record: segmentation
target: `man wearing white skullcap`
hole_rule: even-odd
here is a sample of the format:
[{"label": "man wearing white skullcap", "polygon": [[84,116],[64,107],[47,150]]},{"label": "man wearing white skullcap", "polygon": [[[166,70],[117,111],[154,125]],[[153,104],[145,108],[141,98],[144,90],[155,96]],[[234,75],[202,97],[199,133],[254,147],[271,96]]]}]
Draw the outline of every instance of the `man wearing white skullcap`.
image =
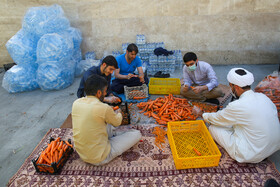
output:
[{"label": "man wearing white skullcap", "polygon": [[232,91],[232,94],[236,96],[237,100],[229,103],[227,107],[222,110],[215,113],[204,113],[202,116],[206,123],[210,123],[209,130],[214,140],[226,150],[232,158],[241,163],[258,163],[280,149],[280,126],[276,107],[268,97],[261,93],[256,93],[251,90],[251,85],[254,81],[254,77],[252,73],[242,68],[232,68],[226,76]]}]

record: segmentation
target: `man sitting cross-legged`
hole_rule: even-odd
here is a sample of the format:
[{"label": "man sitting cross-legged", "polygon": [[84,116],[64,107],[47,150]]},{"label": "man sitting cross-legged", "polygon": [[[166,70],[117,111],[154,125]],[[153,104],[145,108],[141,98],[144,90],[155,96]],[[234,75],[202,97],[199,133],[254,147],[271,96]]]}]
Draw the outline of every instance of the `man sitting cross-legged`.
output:
[{"label": "man sitting cross-legged", "polygon": [[101,76],[95,74],[86,79],[85,88],[86,97],[79,98],[73,103],[72,110],[73,132],[73,137],[75,145],[75,148],[81,159],[86,162],[96,165],[102,165],[109,162],[130,148],[141,139],[141,134],[139,130],[116,131],[115,127],[121,125],[122,118],[122,114],[120,113],[120,109],[115,112],[109,105],[102,102],[106,95],[107,85],[107,81]]}]

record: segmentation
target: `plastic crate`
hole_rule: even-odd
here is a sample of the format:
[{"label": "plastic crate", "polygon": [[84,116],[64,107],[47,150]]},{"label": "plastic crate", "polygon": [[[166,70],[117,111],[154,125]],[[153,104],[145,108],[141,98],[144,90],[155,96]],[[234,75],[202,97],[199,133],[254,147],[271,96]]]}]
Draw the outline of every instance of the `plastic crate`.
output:
[{"label": "plastic crate", "polygon": [[134,96],[135,97],[144,97],[148,98],[149,97],[148,92],[148,88],[146,84],[141,85],[143,86],[138,86],[130,87],[124,86],[124,92],[126,100],[132,100]]},{"label": "plastic crate", "polygon": [[[168,138],[172,153],[176,169],[198,168],[218,166],[221,154],[217,146],[211,136],[207,128],[202,120],[198,120],[194,121],[186,121],[172,122],[168,122],[168,128],[167,132]],[[194,148],[201,154],[200,156],[195,152]]]},{"label": "plastic crate", "polygon": [[179,78],[150,78],[149,87],[149,93],[152,94],[172,94],[179,95],[181,87],[180,80]]},{"label": "plastic crate", "polygon": [[[52,174],[56,174],[59,173],[59,172],[66,162],[70,155],[73,151],[73,150],[74,149],[69,146],[63,154],[62,156],[57,163],[55,162],[51,163],[51,165],[43,164],[38,164],[36,163],[40,156],[39,156],[35,159],[32,160],[32,162],[37,172],[44,173]],[[71,144],[71,140],[69,138],[68,142]],[[55,140],[52,138],[51,138],[50,142]]]}]

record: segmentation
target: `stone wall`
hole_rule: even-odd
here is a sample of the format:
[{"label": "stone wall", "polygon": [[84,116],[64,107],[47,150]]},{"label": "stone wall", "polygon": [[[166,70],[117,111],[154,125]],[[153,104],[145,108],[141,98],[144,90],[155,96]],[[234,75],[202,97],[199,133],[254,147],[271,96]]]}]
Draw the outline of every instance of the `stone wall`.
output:
[{"label": "stone wall", "polygon": [[46,5],[50,5],[56,3],[62,6],[68,19],[70,20],[72,26],[79,28],[83,32],[82,53],[92,50],[96,52],[98,59],[102,57],[104,51],[121,50],[121,43],[135,42],[136,34],[145,34],[147,42],[159,42],[163,41],[168,50],[177,49],[181,49],[183,53],[189,51],[193,51],[197,53],[200,60],[204,60],[213,64],[272,64],[279,63],[280,53],[280,0],[135,0],[133,1],[125,0],[13,0],[0,0],[0,66],[12,61],[5,47],[5,43],[21,28],[21,21],[25,13],[29,7]]}]

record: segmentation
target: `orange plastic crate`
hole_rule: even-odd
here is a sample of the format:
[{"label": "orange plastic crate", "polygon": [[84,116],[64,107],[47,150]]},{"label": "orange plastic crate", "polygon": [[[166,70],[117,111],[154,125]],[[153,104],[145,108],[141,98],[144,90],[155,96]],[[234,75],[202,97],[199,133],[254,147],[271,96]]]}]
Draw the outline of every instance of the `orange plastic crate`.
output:
[{"label": "orange plastic crate", "polygon": [[[188,121],[168,122],[168,128],[167,132],[168,138],[172,153],[176,169],[198,168],[218,166],[221,154],[218,148],[210,134],[207,128],[202,120],[197,120],[195,121]],[[200,156],[195,152],[194,147],[202,155]]]}]

